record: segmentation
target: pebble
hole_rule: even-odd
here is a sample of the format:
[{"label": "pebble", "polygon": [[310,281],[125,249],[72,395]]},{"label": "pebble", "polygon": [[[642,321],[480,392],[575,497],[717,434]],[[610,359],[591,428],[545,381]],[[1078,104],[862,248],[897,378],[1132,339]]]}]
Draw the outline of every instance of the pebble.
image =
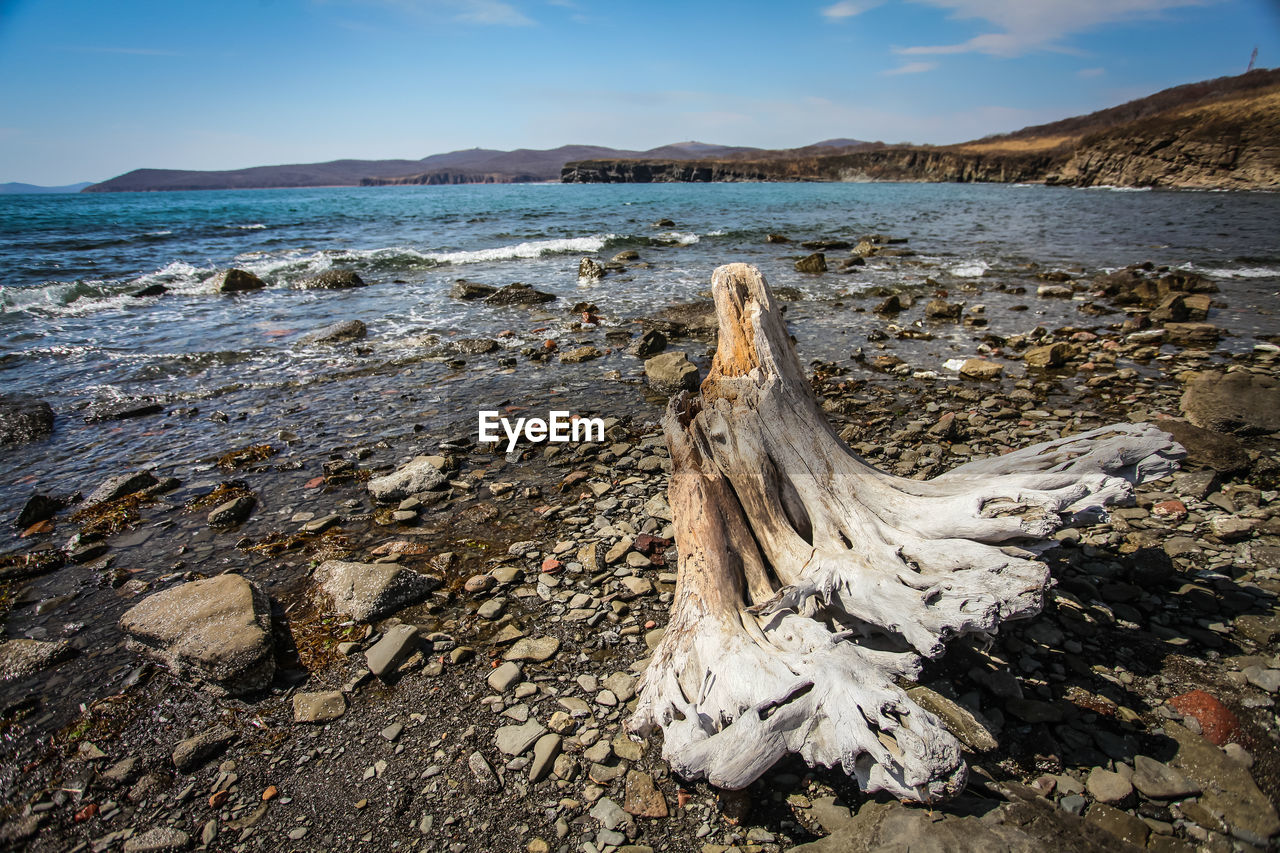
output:
[{"label": "pebble", "polygon": [[1133,786],[1130,781],[1120,774],[1101,768],[1094,768],[1090,773],[1086,781],[1086,789],[1091,796],[1099,802],[1109,804],[1119,803],[1131,798],[1133,791]]},{"label": "pebble", "polygon": [[488,676],[487,683],[491,688],[499,693],[503,693],[521,678],[522,672],[519,665],[509,661],[495,668]]}]

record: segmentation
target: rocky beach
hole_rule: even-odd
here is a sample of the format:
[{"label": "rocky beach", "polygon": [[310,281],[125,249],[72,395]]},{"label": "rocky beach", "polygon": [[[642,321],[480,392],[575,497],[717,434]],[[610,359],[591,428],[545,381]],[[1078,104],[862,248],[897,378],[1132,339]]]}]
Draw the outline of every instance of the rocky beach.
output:
[{"label": "rocky beach", "polygon": [[[1058,237],[1022,233],[1023,209],[955,243],[943,215],[913,200],[837,219],[822,194],[811,215],[716,226],[743,197],[698,204],[668,188],[608,227],[611,239],[473,258],[473,247],[441,246],[408,265],[377,249],[245,246],[193,271],[90,285],[111,306],[85,314],[9,304],[3,409],[5,551],[0,557],[2,785],[0,845],[22,850],[788,851],[991,850],[1268,850],[1280,831],[1278,729],[1280,608],[1280,323],[1274,314],[1274,250],[1246,233],[1214,263],[1191,256],[1239,212],[1204,194],[1098,194],[1032,188],[1048,210],[1078,209],[1076,259]],[[990,641],[958,640],[907,691],[963,742],[971,774],[960,798],[928,808],[863,794],[845,774],[788,758],[740,793],[673,776],[663,759],[661,734],[640,741],[623,731],[645,664],[669,617],[678,563],[666,490],[671,464],[659,422],[667,396],[704,376],[717,341],[706,285],[715,264],[744,258],[768,270],[818,401],[843,440],[873,465],[900,476],[928,479],[962,463],[1118,422],[1154,422],[1187,450],[1179,472],[1139,488],[1136,504],[1056,535],[1060,546],[1043,554],[1056,581],[1039,616],[1007,624]],[[476,409],[529,417],[560,408],[605,422],[603,442],[478,444]],[[1132,238],[1111,205],[1153,222],[1173,205],[1210,205],[1182,243]],[[136,340],[99,362],[61,337],[45,351],[34,330],[70,337],[97,322],[135,329]],[[962,217],[1023,202],[1016,187],[938,203]],[[519,233],[511,213],[493,229],[529,240],[588,239],[577,233]],[[1275,207],[1268,196],[1242,197],[1262,235]],[[251,330],[255,350],[198,343]]]}]

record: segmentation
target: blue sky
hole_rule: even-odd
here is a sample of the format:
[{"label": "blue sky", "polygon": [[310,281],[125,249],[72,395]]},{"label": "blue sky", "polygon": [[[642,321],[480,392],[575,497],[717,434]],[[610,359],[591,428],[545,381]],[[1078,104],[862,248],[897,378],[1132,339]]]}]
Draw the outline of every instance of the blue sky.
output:
[{"label": "blue sky", "polygon": [[1259,68],[1280,65],[1280,2],[1267,0],[828,0],[824,2],[597,2],[593,0],[251,0],[136,2],[132,0],[0,0],[0,179],[46,184],[105,179],[139,167],[215,169],[344,158],[415,158],[461,148],[548,148],[575,142],[641,149],[683,140],[788,148],[834,137],[943,144],[1104,108],[1179,83],[1243,72],[1256,45]]}]

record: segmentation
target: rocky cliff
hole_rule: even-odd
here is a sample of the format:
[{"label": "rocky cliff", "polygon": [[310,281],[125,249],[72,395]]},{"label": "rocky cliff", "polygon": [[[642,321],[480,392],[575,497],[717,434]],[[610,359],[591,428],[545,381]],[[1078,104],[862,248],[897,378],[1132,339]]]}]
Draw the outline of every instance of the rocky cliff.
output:
[{"label": "rocky cliff", "polygon": [[1110,185],[1144,187],[1239,189],[1280,188],[1280,90],[1262,95],[1233,99],[1206,106],[1176,111],[1085,137],[1062,166],[1045,176],[1045,182],[1078,186]]},{"label": "rocky cliff", "polygon": [[893,146],[826,154],[810,150],[760,152],[749,157],[685,159],[593,159],[567,163],[560,176],[563,182],[848,181],[995,182],[1037,182],[1076,186],[1112,185],[1150,187],[1252,189],[1280,187],[1280,70],[1261,70],[1242,75],[1180,86],[1117,107],[1005,135],[943,147]]},{"label": "rocky cliff", "polygon": [[1048,168],[1063,161],[1065,152],[1047,152],[974,154],[946,149],[903,147],[854,152],[827,156],[760,160],[696,161],[666,160],[589,160],[566,164],[561,176],[563,182],[645,183],[656,182],[770,181],[915,181],[957,182],[1015,182],[1040,180]]}]

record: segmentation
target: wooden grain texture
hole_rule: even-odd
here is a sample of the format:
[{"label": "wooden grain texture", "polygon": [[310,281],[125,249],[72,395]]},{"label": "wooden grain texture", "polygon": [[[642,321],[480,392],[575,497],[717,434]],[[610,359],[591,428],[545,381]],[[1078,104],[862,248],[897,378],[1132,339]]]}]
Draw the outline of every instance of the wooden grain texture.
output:
[{"label": "wooden grain texture", "polygon": [[958,744],[936,717],[914,704],[899,685],[916,677],[921,657],[937,657],[956,635],[993,633],[1003,621],[1037,614],[1050,576],[1037,557],[1053,532],[1076,517],[1131,498],[1133,483],[1171,473],[1183,451],[1168,435],[1147,424],[1119,424],[964,465],[928,482],[899,478],[874,469],[841,442],[817,405],[765,277],[755,267],[732,263],[712,275],[721,345],[699,395],[681,394],[670,401],[664,424],[673,464],[668,500],[674,514],[679,566],[671,619],[644,676],[629,730],[642,735],[664,729],[664,756],[678,774],[734,790],[748,786],[784,754],[795,752],[812,765],[839,766],[869,791],[886,790],[902,798],[935,802],[962,791],[967,773]]}]

